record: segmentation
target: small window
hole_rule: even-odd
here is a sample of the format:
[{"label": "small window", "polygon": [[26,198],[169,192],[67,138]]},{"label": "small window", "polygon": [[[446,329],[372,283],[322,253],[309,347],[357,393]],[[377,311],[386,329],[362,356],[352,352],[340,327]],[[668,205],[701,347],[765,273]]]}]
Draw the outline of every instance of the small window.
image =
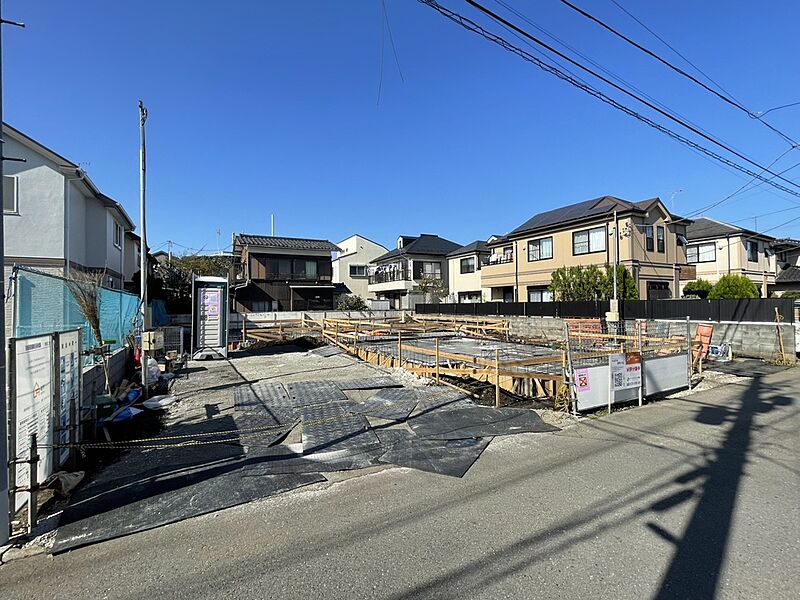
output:
[{"label": "small window", "polygon": [[573,233],[573,254],[578,255],[606,251],[606,230],[605,226],[595,228],[579,231]]},{"label": "small window", "polygon": [[529,241],[528,246],[528,261],[535,261],[549,259],[553,259],[553,238],[550,237]]},{"label": "small window", "polygon": [[472,257],[468,257],[460,260],[460,273],[465,274],[472,273],[476,271],[476,261],[474,256]]},{"label": "small window", "polygon": [[305,260],[305,275],[307,279],[317,279],[317,262],[313,260]]},{"label": "small window", "polygon": [[716,261],[716,247],[714,243],[706,243],[708,244],[687,245],[687,261],[689,264],[710,262]]},{"label": "small window", "polygon": [[528,302],[553,302],[553,294],[551,290],[547,287],[538,286],[540,287],[527,287],[528,297]]},{"label": "small window", "polygon": [[758,262],[758,242],[754,240],[746,240],[746,244],[747,258],[749,262]]},{"label": "small window", "polygon": [[18,213],[18,191],[17,187],[18,179],[12,176],[3,176],[3,213]]},{"label": "small window", "polygon": [[350,277],[356,278],[363,277],[367,276],[367,265],[361,265],[351,264],[349,267]]},{"label": "small window", "polygon": [[663,226],[656,226],[656,234],[657,250],[660,254],[665,252],[665,230]]},{"label": "small window", "polygon": [[441,269],[441,264],[438,262],[422,262],[422,275],[427,278],[440,279],[442,278]]},{"label": "small window", "polygon": [[646,251],[650,252],[654,251],[654,229],[652,225],[646,225],[645,231]]},{"label": "small window", "polygon": [[122,244],[122,229],[118,223],[114,222],[113,227],[113,242],[115,247],[121,248]]}]

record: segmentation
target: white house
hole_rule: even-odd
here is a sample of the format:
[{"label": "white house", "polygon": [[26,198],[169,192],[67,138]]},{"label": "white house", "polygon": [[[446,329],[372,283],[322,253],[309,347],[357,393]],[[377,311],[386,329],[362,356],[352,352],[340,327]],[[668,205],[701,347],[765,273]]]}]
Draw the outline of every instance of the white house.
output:
[{"label": "white house", "polygon": [[385,247],[360,235],[356,234],[336,244],[342,251],[335,253],[332,264],[333,272],[332,280],[334,284],[341,284],[348,289],[345,293],[357,295],[364,299],[369,298],[368,283],[369,274],[368,268],[369,262],[389,251]]},{"label": "white house", "polygon": [[[4,162],[3,193],[3,217],[5,241],[4,277],[7,282],[13,265],[17,264],[63,276],[74,269],[104,272],[104,286],[122,289],[125,278],[125,255],[126,233],[134,230],[134,224],[121,205],[99,191],[81,168],[13,127],[3,123],[3,154],[8,157],[25,159],[25,162],[9,161]],[[5,304],[8,313],[10,303]]]},{"label": "white house", "polygon": [[[448,302],[457,303],[484,302],[490,295],[489,290],[483,290],[481,284],[481,268],[488,260],[490,252],[485,241],[477,240],[467,245],[463,246],[448,254],[449,292]],[[489,241],[494,241],[497,236],[492,236]]]}]

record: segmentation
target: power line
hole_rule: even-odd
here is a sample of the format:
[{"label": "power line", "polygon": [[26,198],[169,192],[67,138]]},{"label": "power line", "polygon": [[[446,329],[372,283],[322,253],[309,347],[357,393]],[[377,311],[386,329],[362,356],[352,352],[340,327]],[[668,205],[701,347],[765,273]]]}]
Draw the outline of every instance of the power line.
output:
[{"label": "power line", "polygon": [[596,17],[567,0],[558,0],[563,4],[586,18],[592,21],[639,50],[650,56],[675,72],[685,77],[730,105],[745,113],[751,118],[758,120],[765,126],[777,134],[794,147],[798,147],[798,142],[765,121],[761,120],[759,116],[751,111],[734,99],[718,92],[684,70],[674,65],[657,54],[612,27]]},{"label": "power line", "polygon": [[618,2],[615,0],[609,0],[616,6],[673,52],[719,89],[735,100],[734,95],[728,91],[684,55],[668,42]]},{"label": "power line", "polygon": [[[712,135],[709,131],[698,125],[690,120],[685,116],[661,102],[638,87],[605,67],[538,24],[523,13],[511,6],[503,0],[495,0],[495,2],[553,40],[624,85],[632,89],[659,106],[677,116],[718,140],[721,138]],[[528,46],[535,49],[534,46],[511,29],[503,25],[503,27]],[[559,66],[580,80],[586,82],[562,65]],[[544,55],[537,52],[540,56]]]},{"label": "power line", "polygon": [[790,207],[757,215],[752,215],[752,216],[730,221],[730,223],[736,223],[746,221],[752,219],[757,219],[762,217],[769,216],[786,212],[800,209],[800,206],[793,206]]},{"label": "power line", "polygon": [[[675,140],[741,172],[761,180],[778,189],[796,197],[800,197],[800,192],[786,187],[769,179],[758,173],[660,124],[613,99],[608,95],[568,74],[558,67],[547,64],[540,59],[512,44],[502,37],[487,30],[471,20],[440,5],[434,0],[418,0],[469,31],[475,33],[530,62],[546,72],[565,81],[607,104],[661,132]],[[521,32],[517,27],[509,23],[508,25]],[[788,181],[799,188],[795,182]],[[764,170],[763,166],[757,165],[760,169]],[[529,34],[522,32],[527,38]]]},{"label": "power line", "polygon": [[[600,80],[626,95],[641,103],[697,135],[754,166],[772,175],[776,174],[727,145],[713,138],[691,125],[667,112],[645,99],[624,88],[598,73],[566,55],[483,6],[474,0],[464,0],[469,4],[494,20],[511,28],[540,46]],[[423,3],[442,8],[435,0],[418,0]],[[800,188],[794,181],[777,177],[796,187]]]}]

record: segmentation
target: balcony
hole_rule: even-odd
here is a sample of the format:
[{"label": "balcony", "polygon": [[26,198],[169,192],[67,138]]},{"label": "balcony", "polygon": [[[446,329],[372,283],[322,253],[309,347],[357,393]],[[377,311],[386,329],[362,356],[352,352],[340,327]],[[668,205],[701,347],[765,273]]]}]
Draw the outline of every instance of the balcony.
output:
[{"label": "balcony", "polygon": [[483,262],[482,260],[482,265],[487,266],[492,266],[496,265],[512,263],[514,260],[514,256],[513,252],[508,252],[501,254],[490,254]]},{"label": "balcony", "polygon": [[410,270],[405,266],[398,266],[393,268],[389,267],[379,267],[369,274],[368,289],[370,293],[405,291],[413,289],[414,283]]},{"label": "balcony", "polygon": [[369,285],[379,284],[395,282],[411,281],[411,275],[409,271],[406,267],[396,268],[379,267],[369,275]]}]

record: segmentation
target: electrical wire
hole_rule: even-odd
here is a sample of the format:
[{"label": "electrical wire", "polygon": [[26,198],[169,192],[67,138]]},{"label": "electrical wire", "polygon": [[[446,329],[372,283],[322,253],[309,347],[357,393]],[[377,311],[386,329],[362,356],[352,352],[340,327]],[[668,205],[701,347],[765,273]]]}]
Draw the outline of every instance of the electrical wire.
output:
[{"label": "electrical wire", "polygon": [[[464,0],[469,4],[495,21],[512,28],[541,47],[565,60],[622,93],[637,101],[695,134],[712,143],[752,165],[772,175],[776,175],[760,164],[725,144],[704,133],[697,128],[674,116],[645,99],[628,90],[566,55],[490,10],[474,0]],[[418,0],[423,3],[442,8],[435,0]],[[778,176],[778,178],[800,189],[800,184]]]},{"label": "electrical wire", "polygon": [[[721,141],[719,137],[715,136],[701,126],[695,123],[685,116],[661,102],[638,87],[605,67],[555,35],[503,0],[495,0],[495,2],[554,41],[558,43],[611,77],[620,83],[635,91],[657,105],[694,126],[715,139]],[[532,44],[517,34],[510,28],[502,26],[531,48],[536,48]],[[564,69],[577,78],[575,73],[560,65]],[[725,142],[730,146],[736,148],[732,144]],[[583,79],[578,78],[586,83]]]},{"label": "electrical wire", "polygon": [[716,96],[723,101],[743,112],[749,117],[758,121],[777,134],[794,148],[800,146],[797,141],[763,120],[756,114],[734,99],[715,90],[684,70],[674,65],[657,54],[612,27],[596,17],[567,0],[558,0],[563,4],[579,14],[597,24],[624,41],[653,58],[675,72],[681,75]]},{"label": "electrical wire", "polygon": [[[487,30],[471,20],[442,6],[435,0],[419,0],[417,1],[432,8],[450,20],[468,30],[479,35],[538,67],[548,73],[557,77],[609,105],[661,132],[675,140],[741,172],[755,177],[772,186],[793,196],[800,197],[800,192],[786,187],[769,179],[758,173],[662,125],[626,106],[588,84],[579,81],[562,70],[543,61],[509,42],[504,38]],[[798,186],[793,182],[789,182],[793,185]]]}]

